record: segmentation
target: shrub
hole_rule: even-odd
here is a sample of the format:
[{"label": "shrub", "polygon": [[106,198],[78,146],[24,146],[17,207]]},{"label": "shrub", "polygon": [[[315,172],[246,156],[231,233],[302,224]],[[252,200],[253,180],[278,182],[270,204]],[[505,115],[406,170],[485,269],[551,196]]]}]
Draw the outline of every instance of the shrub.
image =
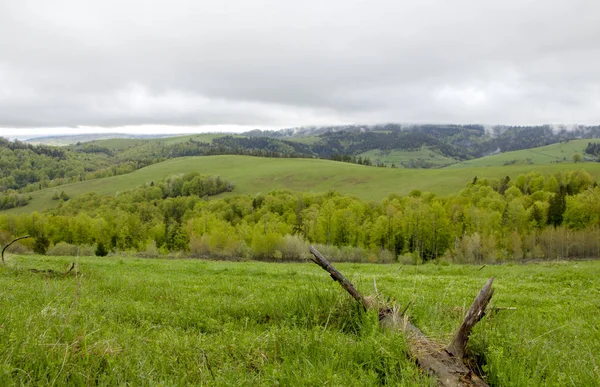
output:
[{"label": "shrub", "polygon": [[407,253],[398,256],[398,262],[404,265],[416,265],[422,263],[421,261],[422,261],[418,253],[414,252],[415,253]]},{"label": "shrub", "polygon": [[15,242],[6,250],[5,255],[9,253],[16,254],[31,254],[33,251],[31,242],[27,243],[30,240],[24,240]]},{"label": "shrub", "polygon": [[157,257],[160,255],[158,249],[154,240],[151,240],[146,243],[146,246],[142,254],[146,257],[152,258]]},{"label": "shrub", "polygon": [[33,246],[33,250],[38,254],[42,255],[46,254],[46,252],[50,244],[50,242],[46,236],[42,234],[36,238]]},{"label": "shrub", "polygon": [[191,236],[189,244],[189,252],[190,256],[198,258],[199,257],[204,257],[209,256],[211,251],[210,248],[210,236],[205,234],[201,236],[193,235]]},{"label": "shrub", "polygon": [[305,260],[308,254],[310,254],[308,244],[300,237],[295,235],[291,235],[287,234],[281,239],[279,243],[278,250],[281,255],[281,260],[286,261],[292,261]]},{"label": "shrub", "polygon": [[64,242],[60,242],[48,248],[47,253],[48,255],[61,256],[76,256],[78,251],[78,246],[74,245]]},{"label": "shrub", "polygon": [[82,256],[94,256],[95,254],[95,250],[94,246],[90,245],[82,245],[80,246],[79,247],[79,255]]},{"label": "shrub", "polygon": [[64,242],[60,242],[48,248],[46,255],[63,256],[91,256],[95,255],[95,250],[94,246],[88,245],[75,245]]},{"label": "shrub", "polygon": [[395,261],[395,255],[388,250],[384,249],[379,250],[378,263],[394,263]]},{"label": "shrub", "polygon": [[98,256],[103,257],[107,255],[108,253],[108,251],[102,242],[98,242],[95,252],[95,255]]}]

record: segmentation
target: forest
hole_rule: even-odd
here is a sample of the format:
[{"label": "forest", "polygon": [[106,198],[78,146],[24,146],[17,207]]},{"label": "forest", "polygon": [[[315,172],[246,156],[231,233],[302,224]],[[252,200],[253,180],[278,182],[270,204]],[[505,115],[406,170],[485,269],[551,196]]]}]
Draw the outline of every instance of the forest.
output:
[{"label": "forest", "polygon": [[600,189],[587,172],[576,170],[545,176],[535,172],[520,175],[514,179],[473,179],[457,194],[441,196],[415,190],[406,196],[390,195],[381,202],[367,201],[333,191],[321,194],[277,190],[264,194],[231,196],[212,200],[213,195],[235,189],[224,177],[201,176],[196,173],[174,176],[114,195],[87,194],[65,201],[61,199],[58,207],[44,212],[19,215],[0,215],[0,245],[21,234],[36,237],[23,242],[18,248],[53,255],[98,254],[130,254],[142,256],[168,255],[239,260],[294,261],[305,259],[308,244],[315,244],[334,260],[361,262],[395,262],[414,263],[435,260],[476,263],[530,259],[566,259],[600,257]]}]

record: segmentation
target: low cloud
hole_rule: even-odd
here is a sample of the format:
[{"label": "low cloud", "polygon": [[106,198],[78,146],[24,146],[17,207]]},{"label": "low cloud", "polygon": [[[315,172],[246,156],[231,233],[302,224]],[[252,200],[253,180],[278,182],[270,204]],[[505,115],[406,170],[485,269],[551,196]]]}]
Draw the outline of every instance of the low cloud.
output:
[{"label": "low cloud", "polygon": [[600,11],[600,3],[592,1],[510,1],[495,3],[462,0],[454,2],[428,0],[417,2],[391,1],[308,1],[292,3],[269,0],[211,2],[197,1],[105,1],[92,3],[68,0],[52,2],[1,2],[0,7],[0,133],[19,128],[98,127],[130,127],[138,125],[161,125],[165,127],[211,127],[221,125],[242,128],[266,128],[354,123],[403,122],[417,123],[430,122],[501,124],[600,124],[600,26],[596,19]]}]

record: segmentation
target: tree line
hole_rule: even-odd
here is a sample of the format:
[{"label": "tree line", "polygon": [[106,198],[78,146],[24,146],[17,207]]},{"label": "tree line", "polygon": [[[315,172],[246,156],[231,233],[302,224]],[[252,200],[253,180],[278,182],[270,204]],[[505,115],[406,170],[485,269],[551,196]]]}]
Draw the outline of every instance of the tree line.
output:
[{"label": "tree line", "polygon": [[149,183],[140,188],[113,195],[86,194],[68,201],[49,211],[24,215],[0,215],[0,244],[17,235],[30,234],[37,238],[22,245],[38,252],[74,251],[76,246],[101,255],[112,252],[154,256],[162,254],[233,259],[282,260],[299,260],[305,257],[308,244],[318,244],[332,259],[362,262],[418,262],[441,259],[459,262],[489,262],[528,259],[600,258],[600,189],[590,175],[582,171],[568,171],[549,176],[533,172],[513,179],[474,179],[457,194],[441,197],[426,192],[414,191],[406,196],[392,194],[380,202],[367,201],[333,191],[320,194],[277,190],[265,194],[230,196],[211,200],[214,195],[233,190],[233,186],[222,178],[187,174]]}]

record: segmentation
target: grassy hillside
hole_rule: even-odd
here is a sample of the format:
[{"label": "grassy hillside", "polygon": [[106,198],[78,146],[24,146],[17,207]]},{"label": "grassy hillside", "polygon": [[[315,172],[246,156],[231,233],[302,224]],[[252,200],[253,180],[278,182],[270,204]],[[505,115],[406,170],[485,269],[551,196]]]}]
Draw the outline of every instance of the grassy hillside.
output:
[{"label": "grassy hillside", "polygon": [[151,141],[164,143],[166,145],[170,145],[179,143],[189,141],[190,139],[196,142],[211,143],[213,139],[227,136],[240,137],[244,137],[235,134],[221,133],[207,133],[203,134],[199,134],[179,136],[160,139],[155,139]]},{"label": "grassy hillside", "polygon": [[499,166],[511,164],[536,164],[559,163],[570,163],[574,154],[578,153],[584,156],[584,151],[589,142],[596,143],[600,141],[596,139],[582,139],[563,142],[541,147],[516,151],[501,153],[494,155],[471,160],[449,166],[448,168],[463,168],[493,166]]},{"label": "grassy hillside", "polygon": [[[403,337],[380,330],[376,312],[361,313],[351,298],[319,268],[311,264],[232,263],[189,260],[145,260],[116,257],[79,259],[79,275],[57,276],[29,272],[28,268],[59,270],[73,261],[70,257],[10,256],[7,266],[0,266],[3,293],[0,299],[0,385],[191,385],[294,386],[317,385],[354,386],[432,386],[436,383],[418,371],[415,364],[407,358]],[[490,311],[475,328],[467,348],[479,354],[491,386],[596,386],[600,376],[600,333],[597,327],[598,298],[600,294],[600,262],[489,266],[429,265],[411,267],[398,265],[340,264],[335,265],[366,295],[372,293],[374,278],[382,295],[393,297],[401,308],[412,302],[408,313],[415,325],[442,344],[447,343],[479,289],[492,274],[496,279],[492,307],[516,307],[516,311]]]},{"label": "grassy hillside", "polygon": [[282,138],[282,140],[295,142],[305,144],[312,145],[317,143],[322,140],[321,139],[320,137],[316,136],[308,136],[304,137],[286,137]]},{"label": "grassy hillside", "polygon": [[[117,151],[122,151],[129,148],[133,148],[148,143],[162,143],[166,145],[171,145],[189,141],[191,139],[196,142],[209,143],[214,139],[226,136],[229,134],[207,133],[205,134],[183,135],[182,136],[148,139],[139,139],[117,138],[98,140],[71,146],[74,149],[78,149],[86,145],[93,144],[102,147]],[[234,135],[236,137],[240,136]]]},{"label": "grassy hillside", "polygon": [[417,151],[391,150],[371,150],[357,155],[363,157],[368,157],[374,164],[383,163],[388,166],[394,165],[398,167],[404,166],[417,167],[421,167],[425,165],[429,168],[443,167],[457,162],[455,159],[447,157],[427,147],[423,147]]},{"label": "grassy hillside", "polygon": [[[202,174],[219,175],[236,185],[234,192],[225,195],[265,193],[275,189],[289,189],[297,191],[325,192],[331,190],[346,194],[351,194],[369,200],[380,200],[392,193],[404,195],[415,189],[432,192],[441,195],[457,192],[476,176],[483,178],[500,178],[507,175],[515,177],[519,174],[532,171],[532,165],[516,165],[496,167],[479,167],[451,169],[398,169],[369,167],[354,164],[315,159],[285,159],[223,155],[219,156],[188,157],[169,160],[140,169],[128,174],[70,184],[31,193],[33,199],[28,206],[7,210],[7,212],[19,213],[43,210],[57,205],[57,201],[51,199],[54,193],[64,191],[71,197],[90,192],[108,194],[137,187],[147,182],[159,180],[166,176],[195,171]],[[600,163],[566,163],[535,166],[535,170],[544,173],[554,173],[558,171],[570,169],[584,169],[596,179],[600,178]]]}]

